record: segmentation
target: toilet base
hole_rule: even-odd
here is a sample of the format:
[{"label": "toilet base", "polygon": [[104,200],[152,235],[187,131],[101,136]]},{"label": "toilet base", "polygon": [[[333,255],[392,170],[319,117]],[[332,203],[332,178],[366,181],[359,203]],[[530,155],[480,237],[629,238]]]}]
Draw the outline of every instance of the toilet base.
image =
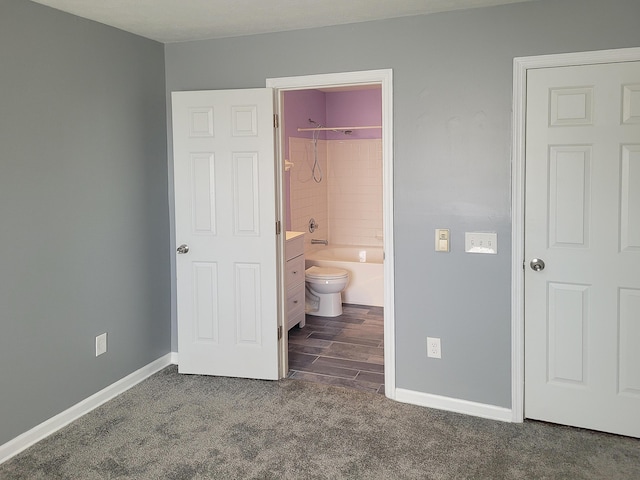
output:
[{"label": "toilet base", "polygon": [[320,294],[314,291],[310,291],[307,288],[306,303],[306,308],[305,312],[310,315],[325,317],[334,317],[342,315],[343,311],[342,306],[342,299],[341,292],[326,294]]}]

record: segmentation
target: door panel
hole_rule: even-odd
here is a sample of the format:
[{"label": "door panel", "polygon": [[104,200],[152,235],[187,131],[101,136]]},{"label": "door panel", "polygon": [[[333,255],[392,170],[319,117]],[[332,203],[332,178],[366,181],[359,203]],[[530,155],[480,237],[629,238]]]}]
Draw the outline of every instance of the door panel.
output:
[{"label": "door panel", "polygon": [[278,379],[277,301],[275,172],[272,89],[251,89],[245,90],[179,92],[172,93],[176,230],[176,245],[188,244],[188,252],[176,256],[177,279],[179,372],[267,379]]},{"label": "door panel", "polygon": [[[527,79],[525,246],[525,417],[640,437],[640,376],[640,357],[633,346],[640,343],[640,210],[640,90],[640,62],[621,63],[529,70]],[[527,263],[534,258],[542,258],[547,267],[536,272]]]},{"label": "door panel", "polygon": [[619,334],[620,356],[619,389],[619,393],[625,395],[637,398],[640,398],[640,351],[638,347],[638,341],[640,338],[640,322],[638,319],[638,313],[640,310],[640,289],[636,289],[620,288],[619,293],[620,317],[620,330]]},{"label": "door panel", "polygon": [[622,145],[621,188],[621,245],[622,251],[629,252],[640,252],[640,145]]}]

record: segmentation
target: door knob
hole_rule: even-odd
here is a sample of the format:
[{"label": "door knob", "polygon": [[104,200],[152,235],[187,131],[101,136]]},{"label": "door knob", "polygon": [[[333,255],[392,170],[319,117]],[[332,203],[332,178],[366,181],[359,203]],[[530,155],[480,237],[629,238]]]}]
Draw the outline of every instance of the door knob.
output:
[{"label": "door knob", "polygon": [[189,246],[185,244],[181,244],[177,249],[178,254],[185,254],[189,252]]},{"label": "door knob", "polygon": [[530,267],[535,271],[538,272],[544,269],[545,267],[545,262],[541,259],[536,258],[532,259],[530,263]]}]

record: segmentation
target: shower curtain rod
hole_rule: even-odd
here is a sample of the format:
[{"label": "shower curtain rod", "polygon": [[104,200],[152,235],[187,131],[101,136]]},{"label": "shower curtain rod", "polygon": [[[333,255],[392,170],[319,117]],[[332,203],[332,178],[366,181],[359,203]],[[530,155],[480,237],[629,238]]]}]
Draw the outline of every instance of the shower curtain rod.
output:
[{"label": "shower curtain rod", "polygon": [[342,131],[344,130],[349,131],[353,130],[374,129],[381,129],[383,126],[356,126],[352,127],[324,127],[302,128],[297,129],[298,132],[313,131]]}]

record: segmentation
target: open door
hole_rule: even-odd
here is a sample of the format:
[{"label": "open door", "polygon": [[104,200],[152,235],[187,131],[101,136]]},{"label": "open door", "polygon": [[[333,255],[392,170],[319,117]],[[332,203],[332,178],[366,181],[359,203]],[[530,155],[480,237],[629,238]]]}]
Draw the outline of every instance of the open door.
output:
[{"label": "open door", "polygon": [[640,332],[640,61],[532,69],[527,73],[525,244],[525,417],[636,437],[640,437],[640,354],[637,346]]},{"label": "open door", "polygon": [[272,88],[239,90],[172,92],[172,108],[174,160],[177,297],[179,372],[264,379],[278,379],[278,296],[273,107]]}]

